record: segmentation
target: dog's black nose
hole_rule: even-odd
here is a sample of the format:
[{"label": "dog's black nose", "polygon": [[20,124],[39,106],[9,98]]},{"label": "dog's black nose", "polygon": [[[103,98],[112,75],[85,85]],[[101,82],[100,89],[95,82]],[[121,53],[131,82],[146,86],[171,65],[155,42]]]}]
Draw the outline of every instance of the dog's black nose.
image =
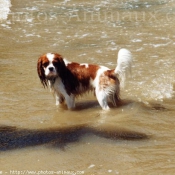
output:
[{"label": "dog's black nose", "polygon": [[49,70],[52,71],[55,69],[53,67],[49,67]]}]

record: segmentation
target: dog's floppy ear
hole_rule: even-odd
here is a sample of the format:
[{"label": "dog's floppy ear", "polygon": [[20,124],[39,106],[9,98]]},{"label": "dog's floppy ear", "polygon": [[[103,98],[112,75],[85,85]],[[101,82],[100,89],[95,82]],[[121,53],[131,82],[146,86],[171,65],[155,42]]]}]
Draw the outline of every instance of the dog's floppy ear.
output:
[{"label": "dog's floppy ear", "polygon": [[40,57],[39,58],[37,64],[37,69],[38,75],[40,79],[40,80],[44,87],[47,87],[48,83],[48,82],[45,75],[44,70],[42,63],[43,58],[44,60],[44,55]]},{"label": "dog's floppy ear", "polygon": [[66,66],[63,60],[63,58],[60,54],[56,53],[53,54],[55,55],[53,63],[56,68],[59,75],[62,76],[62,75],[65,76]]}]

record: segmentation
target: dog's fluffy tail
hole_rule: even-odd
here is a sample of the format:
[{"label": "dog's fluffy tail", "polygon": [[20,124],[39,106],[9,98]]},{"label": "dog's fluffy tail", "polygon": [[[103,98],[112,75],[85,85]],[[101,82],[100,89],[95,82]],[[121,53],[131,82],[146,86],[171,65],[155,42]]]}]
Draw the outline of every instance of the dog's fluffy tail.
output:
[{"label": "dog's fluffy tail", "polygon": [[131,75],[132,58],[131,52],[129,50],[122,48],[124,49],[120,49],[118,53],[117,67],[116,68],[114,71],[114,73],[118,75],[120,82],[120,86],[123,87],[124,87],[126,78],[130,75]]}]

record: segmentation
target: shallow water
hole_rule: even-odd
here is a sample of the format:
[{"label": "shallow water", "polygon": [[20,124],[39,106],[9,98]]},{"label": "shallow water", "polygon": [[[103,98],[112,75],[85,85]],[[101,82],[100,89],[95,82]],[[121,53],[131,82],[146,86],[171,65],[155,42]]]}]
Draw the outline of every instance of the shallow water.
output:
[{"label": "shallow water", "polygon": [[[0,34],[1,38],[0,47],[0,110],[0,174],[67,174],[169,174],[174,174],[175,170],[175,98],[174,94],[175,86],[174,32],[175,22],[175,0],[147,0],[117,1],[113,0],[103,1],[98,0],[93,2],[76,0],[53,1],[25,1],[15,0],[11,2],[10,12],[8,15],[8,8],[9,4],[5,1],[1,3],[3,5],[0,23]],[[134,60],[131,78],[127,81],[127,85],[121,92],[122,104],[116,108],[112,108],[108,113],[101,110],[93,94],[88,94],[76,100],[77,109],[73,111],[69,111],[64,108],[57,108],[52,93],[42,87],[36,71],[37,60],[40,55],[47,52],[58,52],[71,61],[104,65],[110,68],[115,68],[118,50],[124,47],[132,52]]]}]

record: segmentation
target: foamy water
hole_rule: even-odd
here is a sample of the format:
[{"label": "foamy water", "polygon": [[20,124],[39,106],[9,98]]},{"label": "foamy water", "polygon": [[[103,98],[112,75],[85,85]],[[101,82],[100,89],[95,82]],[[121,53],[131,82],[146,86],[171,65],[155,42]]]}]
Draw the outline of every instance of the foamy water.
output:
[{"label": "foamy water", "polygon": [[[135,78],[131,80],[132,87],[127,92],[133,96],[136,96],[139,100],[143,101],[153,99],[161,101],[165,98],[170,98],[174,95],[173,86],[174,77],[171,73],[173,68],[171,67],[174,63],[174,59],[164,59],[163,57],[159,57],[159,55],[150,55],[146,58],[146,62],[142,62],[137,54],[147,52],[146,50],[150,48],[160,49],[171,45],[173,41],[167,36],[156,36],[154,42],[146,42],[145,38],[149,36],[153,36],[152,32],[148,34],[146,33],[142,32],[136,34],[136,37],[132,38],[130,42],[134,45],[139,45],[135,50],[134,57],[136,58],[135,63],[135,67],[133,71],[133,78]],[[38,3],[34,1],[31,7],[26,6],[26,11],[24,14],[21,12],[15,14],[13,11],[13,17],[12,22],[17,23],[23,23],[22,28],[19,27],[15,30],[20,31],[18,36],[24,40],[16,40],[16,42],[23,43],[28,43],[33,42],[33,38],[37,37],[38,38],[42,37],[39,31],[34,28],[35,24],[34,21],[36,21],[40,24],[49,22],[53,20],[59,21],[59,13],[56,11],[53,16],[50,13],[40,11],[40,5],[36,4]],[[81,28],[71,35],[64,36],[63,33],[65,32],[57,31],[53,39],[53,46],[58,48],[60,44],[65,43],[69,45],[75,40],[80,42],[83,40],[90,39],[97,36],[103,40],[104,40],[104,44],[98,45],[93,43],[81,45],[77,44],[78,48],[91,47],[96,48],[95,52],[100,55],[102,55],[108,52],[113,52],[118,51],[119,47],[116,40],[110,39],[109,31],[99,31],[95,33],[89,30],[89,26],[85,28],[87,29]],[[72,5],[76,8],[64,7],[63,17],[64,21],[63,25],[70,25],[73,19],[77,22],[82,22],[89,19],[85,14],[81,13],[84,3],[78,3]],[[10,12],[11,2],[10,0],[0,0],[0,20],[6,20]],[[114,4],[110,1],[102,1],[98,4],[95,3],[91,8],[95,12],[99,10],[107,4]],[[105,26],[109,27],[110,20],[104,20],[104,18],[101,11],[100,18]],[[116,63],[112,61],[112,63],[108,62],[104,59],[101,64],[106,64],[112,67],[114,67]],[[62,8],[59,3],[55,2],[55,5],[52,10],[59,10]],[[54,33],[55,31],[47,26],[46,25],[45,32],[50,33]],[[95,57],[91,57],[86,60],[90,62],[96,63]],[[2,22],[1,26],[7,28],[12,28],[8,23],[4,24]],[[134,34],[130,33],[123,33],[124,36],[127,37]],[[118,4],[113,5],[119,5],[121,9],[125,5],[121,2]],[[71,2],[69,0],[65,0],[62,4],[64,5]],[[93,18],[99,20],[99,16],[94,14]],[[143,74],[147,74],[147,70],[149,70],[148,76],[144,78]],[[79,56],[80,58],[87,53],[81,53]],[[161,71],[158,67],[162,67]],[[130,3],[128,3],[128,8],[129,8]],[[101,48],[105,45],[105,46],[102,50]],[[95,30],[96,26],[92,29]],[[25,17],[25,13],[28,14]],[[56,13],[58,16],[54,16]],[[130,52],[133,52],[132,48]],[[61,24],[63,21],[60,20]],[[53,17],[56,19],[51,19]],[[87,10],[87,11],[89,7],[88,5]],[[139,68],[141,69],[139,72]]]},{"label": "foamy water", "polygon": [[0,0],[0,21],[5,20],[6,20],[10,11],[11,3],[11,1],[9,0]]}]

